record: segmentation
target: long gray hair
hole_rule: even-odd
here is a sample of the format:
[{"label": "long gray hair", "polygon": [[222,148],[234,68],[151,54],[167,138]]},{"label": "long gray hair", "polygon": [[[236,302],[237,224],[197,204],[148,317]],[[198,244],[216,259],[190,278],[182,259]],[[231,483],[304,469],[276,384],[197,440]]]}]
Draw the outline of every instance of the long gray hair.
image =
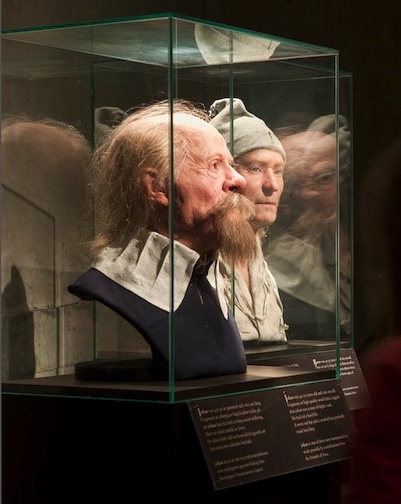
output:
[{"label": "long gray hair", "polygon": [[[153,203],[144,188],[142,180],[143,167],[153,167],[158,173],[156,184],[164,188],[168,187],[170,164],[171,114],[182,113],[194,115],[208,122],[208,113],[198,105],[184,100],[176,100],[172,107],[169,101],[156,102],[139,108],[119,124],[98,147],[93,156],[90,173],[90,185],[92,189],[93,217],[95,221],[95,237],[88,245],[89,252],[96,257],[102,248],[114,242],[128,240],[148,225],[154,210]],[[174,164],[174,177],[178,174],[190,154],[190,138],[183,128],[174,124],[173,146]]]}]

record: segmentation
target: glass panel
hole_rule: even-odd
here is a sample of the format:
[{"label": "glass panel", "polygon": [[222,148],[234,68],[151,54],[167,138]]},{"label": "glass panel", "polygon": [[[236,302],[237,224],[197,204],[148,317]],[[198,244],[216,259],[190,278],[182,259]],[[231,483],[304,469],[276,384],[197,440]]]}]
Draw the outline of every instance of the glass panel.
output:
[{"label": "glass panel", "polygon": [[[328,378],[327,371],[293,370],[288,363],[275,363],[271,359],[313,355],[322,350],[336,350],[340,341],[350,345],[349,314],[342,311],[341,278],[351,279],[338,253],[349,240],[350,227],[342,234],[342,219],[350,224],[350,187],[343,184],[351,164],[342,165],[343,142],[349,142],[350,115],[349,78],[338,75],[338,51],[188,18],[161,16],[3,33],[3,62],[3,209],[2,216],[3,381],[19,384],[21,393],[32,393],[32,382],[40,387],[34,393],[51,393],[50,377],[67,377],[71,395],[81,395],[83,381],[95,381],[96,395],[111,398],[172,401],[269,388]],[[136,146],[144,140],[134,120],[142,105],[163,101],[167,120],[155,144],[162,146],[167,177],[161,182],[154,171],[155,157],[146,157],[141,180],[144,188],[131,203],[130,169]],[[97,233],[113,227],[110,215],[118,215],[120,230],[94,264],[86,246]],[[95,280],[86,276],[94,265],[96,281],[86,301],[67,289],[78,279]],[[188,125],[180,114],[180,101],[194,102],[213,126],[192,118]],[[135,227],[149,197],[154,203],[141,232]],[[237,208],[238,200],[245,206],[250,198],[255,216],[248,222]],[[224,200],[234,206],[228,211],[214,209],[215,200]],[[195,145],[196,152],[182,165],[183,153]],[[247,156],[251,151],[271,156],[267,160]],[[117,390],[112,382],[121,380],[130,384]],[[108,162],[92,163],[102,151]],[[237,118],[250,118],[250,126],[241,126]],[[307,152],[297,150],[305,137]],[[100,165],[111,176],[101,178]],[[345,202],[340,213],[339,194]],[[154,152],[144,148],[142,156]]]},{"label": "glass panel", "polygon": [[[340,302],[340,323],[344,332],[349,338],[350,347],[354,348],[354,332],[353,321],[354,301],[353,268],[354,247],[353,238],[353,168],[353,139],[352,108],[353,102],[352,89],[353,85],[352,74],[340,71],[338,80],[340,104],[339,108],[340,120],[342,124],[339,129],[338,138],[340,176],[339,181],[340,246],[339,250],[340,290],[339,296]],[[346,131],[347,124],[349,129],[349,136]]]}]

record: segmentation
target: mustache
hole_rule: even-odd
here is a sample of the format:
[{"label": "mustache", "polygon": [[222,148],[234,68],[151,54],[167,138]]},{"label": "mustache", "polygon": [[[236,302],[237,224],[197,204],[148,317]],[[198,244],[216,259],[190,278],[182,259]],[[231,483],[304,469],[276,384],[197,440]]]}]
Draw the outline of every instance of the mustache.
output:
[{"label": "mustache", "polygon": [[215,210],[217,215],[220,216],[226,215],[229,212],[234,210],[238,211],[243,218],[248,221],[253,219],[255,215],[254,205],[249,199],[242,195],[233,191],[230,195],[225,198],[220,203],[216,205]]},{"label": "mustache", "polygon": [[252,202],[242,195],[233,192],[222,201],[216,208],[215,218],[218,232],[219,248],[222,257],[229,263],[234,264],[252,259],[256,254],[256,237],[250,221],[254,215],[254,206]]}]

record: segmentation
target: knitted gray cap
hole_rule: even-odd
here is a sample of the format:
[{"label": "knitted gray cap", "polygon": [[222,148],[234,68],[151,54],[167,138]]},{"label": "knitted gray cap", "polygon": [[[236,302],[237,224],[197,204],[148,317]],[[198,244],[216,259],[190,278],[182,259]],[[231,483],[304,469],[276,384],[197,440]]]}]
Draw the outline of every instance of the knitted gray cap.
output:
[{"label": "knitted gray cap", "polygon": [[[264,121],[246,110],[245,106],[242,100],[238,99],[223,98],[215,101],[210,108],[211,124],[221,133],[233,155],[236,158],[256,149],[267,149],[280,153],[284,161],[286,160],[286,155],[281,143],[271,130],[267,126]],[[231,134],[231,125],[233,125],[233,136]],[[234,144],[232,147],[231,142],[232,136]]]}]

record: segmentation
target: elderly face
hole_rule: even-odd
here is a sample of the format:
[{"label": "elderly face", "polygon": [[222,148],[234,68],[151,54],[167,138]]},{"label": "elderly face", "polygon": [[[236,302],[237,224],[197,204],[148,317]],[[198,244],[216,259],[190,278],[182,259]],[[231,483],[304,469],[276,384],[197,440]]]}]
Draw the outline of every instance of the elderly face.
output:
[{"label": "elderly face", "polygon": [[276,220],[278,204],[283,190],[283,181],[284,161],[281,155],[277,152],[265,149],[259,149],[246,154],[235,161],[237,170],[246,180],[246,186],[241,190],[241,194],[250,200],[254,205],[254,216],[251,223],[255,231],[270,225]]},{"label": "elderly face", "polygon": [[[216,250],[219,246],[223,254],[234,257],[237,253],[231,254],[236,247],[236,235],[239,244],[244,237],[253,245],[254,239],[250,238],[252,230],[248,221],[251,210],[245,198],[241,198],[238,192],[243,190],[246,184],[245,178],[234,169],[232,157],[221,134],[212,126],[206,122],[197,120],[190,131],[191,137],[191,149],[194,155],[189,155],[185,166],[181,168],[175,182],[175,239],[196,250],[200,253]],[[246,255],[246,246],[243,252],[239,251],[239,256]]]},{"label": "elderly face", "polygon": [[193,128],[192,134],[191,149],[196,153],[196,157],[190,157],[176,179],[176,193],[181,222],[189,227],[210,217],[214,207],[233,192],[242,189],[246,183],[243,177],[237,173],[233,166],[232,157],[227,148],[223,137],[212,127],[206,123],[201,123],[197,128]]},{"label": "elderly face", "polygon": [[286,181],[285,202],[295,210],[301,213],[305,210],[310,209],[324,216],[329,216],[335,211],[336,193],[336,179],[335,175],[336,163],[335,148],[336,150],[335,138],[331,135],[319,132],[310,131],[291,135],[281,140],[287,155]]}]

